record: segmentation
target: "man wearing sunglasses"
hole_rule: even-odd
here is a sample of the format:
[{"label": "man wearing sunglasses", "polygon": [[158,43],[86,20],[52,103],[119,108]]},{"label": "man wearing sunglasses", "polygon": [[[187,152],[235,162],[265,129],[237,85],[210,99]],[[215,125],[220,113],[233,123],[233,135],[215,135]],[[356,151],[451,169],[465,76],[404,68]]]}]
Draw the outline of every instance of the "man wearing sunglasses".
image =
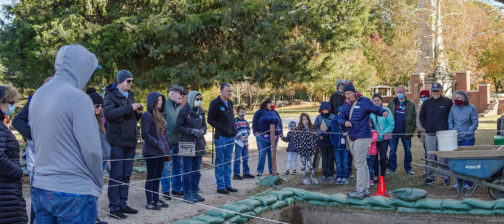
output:
[{"label": "man wearing sunglasses", "polygon": [[[449,126],[448,121],[450,110],[453,104],[449,98],[442,96],[442,85],[439,83],[433,83],[431,89],[432,97],[426,100],[421,107],[420,118],[421,126],[426,130],[425,141],[425,145],[427,152],[432,151],[438,151],[436,133],[438,131],[448,130]],[[427,169],[426,179],[424,184],[429,185],[435,183],[435,172],[431,170]],[[450,177],[445,175],[441,175],[445,185],[446,186],[450,185]],[[436,156],[431,154],[427,154],[427,159],[436,161]],[[438,167],[433,162],[428,162],[428,166]],[[442,158],[439,158],[439,162],[446,163],[446,159]]]},{"label": "man wearing sunglasses", "polygon": [[133,76],[131,72],[127,70],[122,70],[117,73],[117,82],[106,87],[106,90],[103,109],[105,117],[107,121],[106,125],[107,139],[111,146],[111,154],[110,159],[115,161],[111,161],[110,178],[108,188],[108,193],[110,212],[110,216],[114,218],[123,219],[127,217],[124,213],[129,214],[136,214],[138,211],[131,208],[127,205],[129,185],[127,185],[130,181],[137,142],[138,130],[137,121],[142,117],[143,105],[135,102],[134,94],[131,90],[133,83]]}]

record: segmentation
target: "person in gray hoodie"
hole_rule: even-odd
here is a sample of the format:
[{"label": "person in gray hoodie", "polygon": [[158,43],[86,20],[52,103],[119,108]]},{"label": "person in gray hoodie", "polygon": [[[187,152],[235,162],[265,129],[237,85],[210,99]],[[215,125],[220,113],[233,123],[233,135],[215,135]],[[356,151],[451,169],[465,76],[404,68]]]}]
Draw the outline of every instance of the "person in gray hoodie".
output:
[{"label": "person in gray hoodie", "polygon": [[29,113],[29,119],[32,135],[36,150],[33,169],[34,175],[31,190],[31,197],[36,216],[35,223],[53,223],[55,219],[60,222],[93,223],[97,216],[97,197],[101,194],[103,185],[102,152],[98,127],[93,110],[93,104],[89,96],[82,91],[93,73],[99,67],[97,57],[81,45],[67,45],[60,48],[55,59],[55,68],[56,72],[52,80],[38,89],[31,99],[29,110],[37,113]]}]

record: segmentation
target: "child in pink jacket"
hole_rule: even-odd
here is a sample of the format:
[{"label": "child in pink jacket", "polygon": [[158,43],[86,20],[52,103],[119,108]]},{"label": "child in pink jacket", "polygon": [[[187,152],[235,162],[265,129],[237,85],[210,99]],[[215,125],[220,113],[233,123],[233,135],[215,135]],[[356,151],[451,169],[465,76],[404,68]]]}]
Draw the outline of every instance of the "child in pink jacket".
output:
[{"label": "child in pink jacket", "polygon": [[367,158],[367,162],[369,170],[370,176],[370,186],[373,186],[374,184],[373,180],[374,174],[374,163],[376,159],[377,154],[377,150],[376,143],[379,136],[379,134],[375,129],[374,131],[374,126],[372,122],[370,122],[372,130],[373,135],[371,144],[369,150]]}]

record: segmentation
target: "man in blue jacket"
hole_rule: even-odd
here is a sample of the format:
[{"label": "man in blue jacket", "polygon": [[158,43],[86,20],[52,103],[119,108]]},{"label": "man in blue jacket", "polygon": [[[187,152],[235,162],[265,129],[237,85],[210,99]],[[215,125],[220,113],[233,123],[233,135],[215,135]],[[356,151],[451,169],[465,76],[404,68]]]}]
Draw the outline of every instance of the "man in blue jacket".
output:
[{"label": "man in blue jacket", "polygon": [[356,90],[352,82],[350,81],[345,81],[344,90],[346,101],[343,107],[342,114],[338,118],[338,123],[348,128],[349,143],[350,149],[355,161],[356,173],[356,189],[348,193],[348,197],[362,199],[369,196],[369,170],[367,164],[367,156],[371,143],[372,133],[369,120],[371,112],[372,113],[386,117],[390,114],[384,108],[376,106],[369,98],[363,97],[357,97]]}]

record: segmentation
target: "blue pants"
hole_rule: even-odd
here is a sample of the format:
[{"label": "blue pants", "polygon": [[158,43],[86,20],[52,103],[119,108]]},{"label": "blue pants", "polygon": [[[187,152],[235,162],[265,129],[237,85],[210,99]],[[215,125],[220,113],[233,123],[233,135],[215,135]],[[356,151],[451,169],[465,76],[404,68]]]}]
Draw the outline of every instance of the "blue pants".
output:
[{"label": "blue pants", "polygon": [[[458,141],[458,146],[474,146],[475,144],[475,140],[473,137],[473,139]],[[473,182],[469,181],[467,181],[460,179],[457,178],[457,184],[466,184],[470,186],[473,186]]]},{"label": "blue pants", "polygon": [[216,159],[215,162],[215,174],[217,186],[218,190],[226,189],[231,187],[231,167],[232,157],[234,145],[234,138],[221,136],[219,138],[214,140],[215,144]]},{"label": "blue pants", "polygon": [[111,160],[119,160],[117,161],[111,161],[111,168],[109,178],[108,192],[109,206],[111,211],[117,211],[123,208],[127,207],[126,201],[128,200],[128,196],[130,177],[131,177],[135,153],[135,147],[111,147]]},{"label": "blue pants", "polygon": [[185,193],[189,192],[190,191],[199,191],[199,184],[201,177],[200,169],[202,162],[202,158],[201,156],[197,156],[195,157],[183,157],[184,170],[182,171],[184,172],[183,179],[183,189]]},{"label": "blue pants", "polygon": [[397,165],[397,157],[396,152],[398,145],[399,140],[400,138],[402,142],[404,147],[405,152],[404,157],[404,169],[407,171],[411,171],[412,154],[411,153],[411,138],[409,137],[404,136],[394,135],[392,139],[390,141],[390,150],[389,157],[390,171],[396,171]]},{"label": "blue pants", "polygon": [[349,151],[347,150],[333,150],[336,163],[336,170],[337,178],[348,178],[349,176],[350,163],[349,158]]},{"label": "blue pants", "polygon": [[249,156],[248,158],[249,153],[248,150],[248,146],[241,147],[237,144],[235,144],[235,154],[233,166],[233,171],[235,176],[239,176],[240,174],[240,160],[243,160],[243,175],[250,174],[250,172],[248,164]]},{"label": "blue pants", "polygon": [[[146,159],[147,175],[145,185],[145,190],[147,203],[151,202],[155,202],[159,201],[159,192],[160,178],[161,178],[165,159],[164,157],[160,157],[158,158],[154,158]],[[145,156],[148,157],[150,156]]]},{"label": "blue pants", "polygon": [[33,187],[30,189],[32,204],[36,214],[35,223],[41,224],[62,223],[74,223],[78,224],[83,223],[94,223],[97,217],[98,208],[97,207],[97,197],[89,195],[79,195],[49,191]]},{"label": "blue pants", "polygon": [[170,191],[171,187],[171,169],[172,171],[171,164],[172,164],[171,161],[169,162],[164,162],[164,164],[162,174],[162,178],[160,181],[162,188],[162,193],[168,195]]},{"label": "blue pants", "polygon": [[171,175],[172,185],[172,190],[177,192],[181,192],[183,187],[183,176],[181,175],[183,172],[183,160],[181,156],[178,156],[179,151],[178,148],[178,144],[176,145],[172,145],[173,155],[171,158],[172,162],[172,167],[171,171],[172,171]]},{"label": "blue pants", "polygon": [[368,155],[367,161],[369,173],[370,175],[370,180],[373,180],[374,174],[374,167],[375,161],[377,157],[377,155]]},{"label": "blue pants", "polygon": [[[264,172],[265,160],[267,156],[268,162],[268,169],[270,174],[272,174],[272,170],[271,151],[271,142],[263,137],[261,136],[257,136],[256,139],[258,147],[259,153],[257,172],[258,174],[262,174]],[[276,139],[276,143],[275,146],[277,146],[278,145],[278,139]]]}]

